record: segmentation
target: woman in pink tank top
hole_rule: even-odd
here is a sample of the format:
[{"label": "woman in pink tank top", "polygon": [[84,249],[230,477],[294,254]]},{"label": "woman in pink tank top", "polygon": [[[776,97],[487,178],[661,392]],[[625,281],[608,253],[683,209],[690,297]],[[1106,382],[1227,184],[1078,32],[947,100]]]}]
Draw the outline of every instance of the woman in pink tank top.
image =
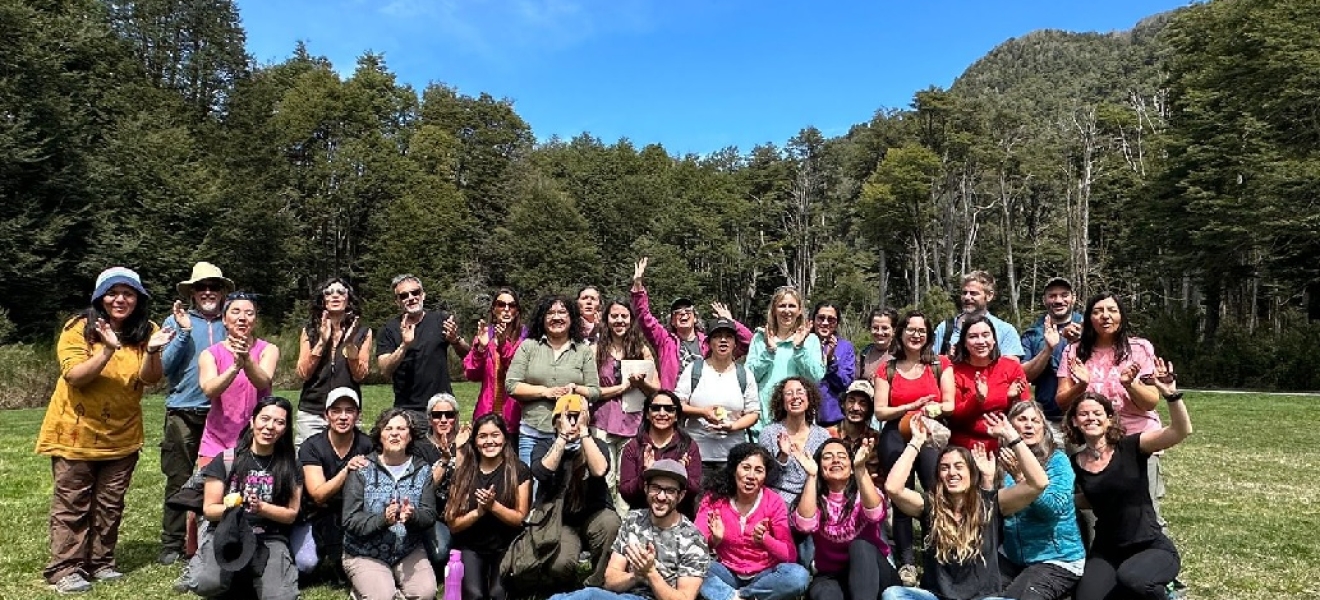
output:
[{"label": "woman in pink tank top", "polygon": [[199,380],[201,389],[212,402],[204,427],[198,456],[210,458],[235,445],[259,399],[269,395],[275,370],[279,357],[279,349],[274,345],[253,336],[257,318],[257,310],[252,295],[244,292],[234,292],[227,297],[223,309],[223,320],[227,333],[227,339],[204,350],[199,357]]}]

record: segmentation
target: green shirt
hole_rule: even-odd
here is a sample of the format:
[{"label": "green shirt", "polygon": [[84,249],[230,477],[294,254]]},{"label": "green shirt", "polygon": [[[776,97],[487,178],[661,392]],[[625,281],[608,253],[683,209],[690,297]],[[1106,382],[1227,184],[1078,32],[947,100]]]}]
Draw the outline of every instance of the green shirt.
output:
[{"label": "green shirt", "polygon": [[[571,341],[557,358],[546,337],[539,340],[525,340],[514,354],[506,374],[505,387],[511,394],[519,383],[550,387],[555,387],[573,384],[586,386],[588,390],[587,399],[593,401],[600,398],[599,379],[595,348],[584,341]],[[555,400],[538,398],[533,400],[519,400],[523,406],[522,422],[541,432],[550,433],[554,431],[552,415]]]}]

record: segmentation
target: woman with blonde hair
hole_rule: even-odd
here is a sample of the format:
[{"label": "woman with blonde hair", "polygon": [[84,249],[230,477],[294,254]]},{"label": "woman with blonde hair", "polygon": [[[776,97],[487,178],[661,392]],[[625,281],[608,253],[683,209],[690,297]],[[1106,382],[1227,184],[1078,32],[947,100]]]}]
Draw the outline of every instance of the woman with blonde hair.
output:
[{"label": "woman with blonde hair", "polygon": [[911,440],[886,479],[885,492],[895,508],[912,517],[922,517],[930,526],[925,542],[923,575],[920,588],[892,586],[884,591],[882,600],[985,600],[999,598],[1004,586],[999,569],[998,553],[1001,519],[1025,509],[1042,493],[1049,483],[1048,477],[1030,448],[1002,415],[994,413],[984,416],[987,431],[999,439],[1003,448],[1012,449],[1024,476],[1019,485],[994,490],[995,456],[982,445],[970,450],[957,446],[947,446],[939,456],[936,483],[933,490],[921,493],[908,489],[907,483],[916,455],[928,438],[924,416],[914,420]]},{"label": "woman with blonde hair", "polygon": [[814,386],[823,378],[825,371],[820,339],[813,333],[804,313],[803,305],[805,300],[795,287],[785,286],[776,290],[768,307],[765,327],[757,330],[750,345],[746,366],[756,380],[761,402],[761,425],[766,426],[774,420],[770,410],[771,397],[781,381],[798,376]]}]

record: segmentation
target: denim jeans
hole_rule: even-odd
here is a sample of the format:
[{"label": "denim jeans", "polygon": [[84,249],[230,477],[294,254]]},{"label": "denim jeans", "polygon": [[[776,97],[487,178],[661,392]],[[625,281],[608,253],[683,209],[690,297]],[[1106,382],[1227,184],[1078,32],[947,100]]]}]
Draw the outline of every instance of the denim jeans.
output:
[{"label": "denim jeans", "polygon": [[[939,600],[936,595],[923,589],[899,586],[892,586],[884,590],[880,600]],[[1012,600],[999,596],[985,596],[980,600]]]},{"label": "denim jeans", "polygon": [[717,561],[712,561],[707,576],[700,589],[701,596],[707,600],[732,600],[736,592],[741,598],[760,600],[790,600],[804,595],[811,578],[807,569],[797,563],[784,563],[763,571],[744,584],[726,567]]},{"label": "denim jeans", "polygon": [[551,596],[549,600],[648,600],[638,595],[627,593],[618,593],[596,587],[589,587],[573,592],[556,594]]},{"label": "denim jeans", "polygon": [[[538,441],[543,440],[551,440],[555,437],[555,433],[547,433],[536,430],[526,425],[520,426],[518,441],[518,458],[526,465],[530,468],[532,451]],[[532,503],[536,503],[538,483],[533,477],[532,484]]]}]

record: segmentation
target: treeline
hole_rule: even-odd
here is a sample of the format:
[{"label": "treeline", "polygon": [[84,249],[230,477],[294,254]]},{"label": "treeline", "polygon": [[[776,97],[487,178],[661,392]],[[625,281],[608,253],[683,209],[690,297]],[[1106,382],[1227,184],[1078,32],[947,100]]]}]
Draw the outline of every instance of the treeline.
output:
[{"label": "treeline", "polygon": [[982,267],[1000,278],[995,313],[1024,324],[1038,312],[1040,284],[1057,273],[1073,278],[1084,296],[1106,288],[1123,293],[1142,331],[1197,384],[1316,389],[1320,374],[1304,349],[1320,332],[1319,284],[1320,10],[1307,0],[1216,0],[1154,17],[1125,32],[1104,35],[1041,31],[1007,42],[973,65],[951,88],[919,90],[908,108],[880,110],[842,136],[830,138],[810,126],[783,144],[676,157],[660,146],[591,137],[538,140],[511,102],[433,82],[421,91],[399,83],[380,55],[364,54],[347,77],[300,43],[283,63],[258,66],[249,55],[233,1],[0,0],[0,205],[1,336],[8,341],[48,341],[63,316],[84,304],[96,272],[115,263],[137,268],[155,293],[159,314],[194,260],[214,261],[242,286],[263,295],[267,326],[296,325],[306,319],[307,298],[324,278],[343,274],[355,281],[377,323],[394,310],[387,283],[395,273],[415,272],[449,308],[475,320],[494,286],[509,285],[528,294],[600,286],[608,295],[625,293],[635,256],[651,256],[648,284],[657,295],[726,301],[740,318],[759,323],[770,291],[787,283],[847,307],[846,333],[863,336],[859,315],[877,306],[921,306],[938,315],[950,312],[960,272]]}]

